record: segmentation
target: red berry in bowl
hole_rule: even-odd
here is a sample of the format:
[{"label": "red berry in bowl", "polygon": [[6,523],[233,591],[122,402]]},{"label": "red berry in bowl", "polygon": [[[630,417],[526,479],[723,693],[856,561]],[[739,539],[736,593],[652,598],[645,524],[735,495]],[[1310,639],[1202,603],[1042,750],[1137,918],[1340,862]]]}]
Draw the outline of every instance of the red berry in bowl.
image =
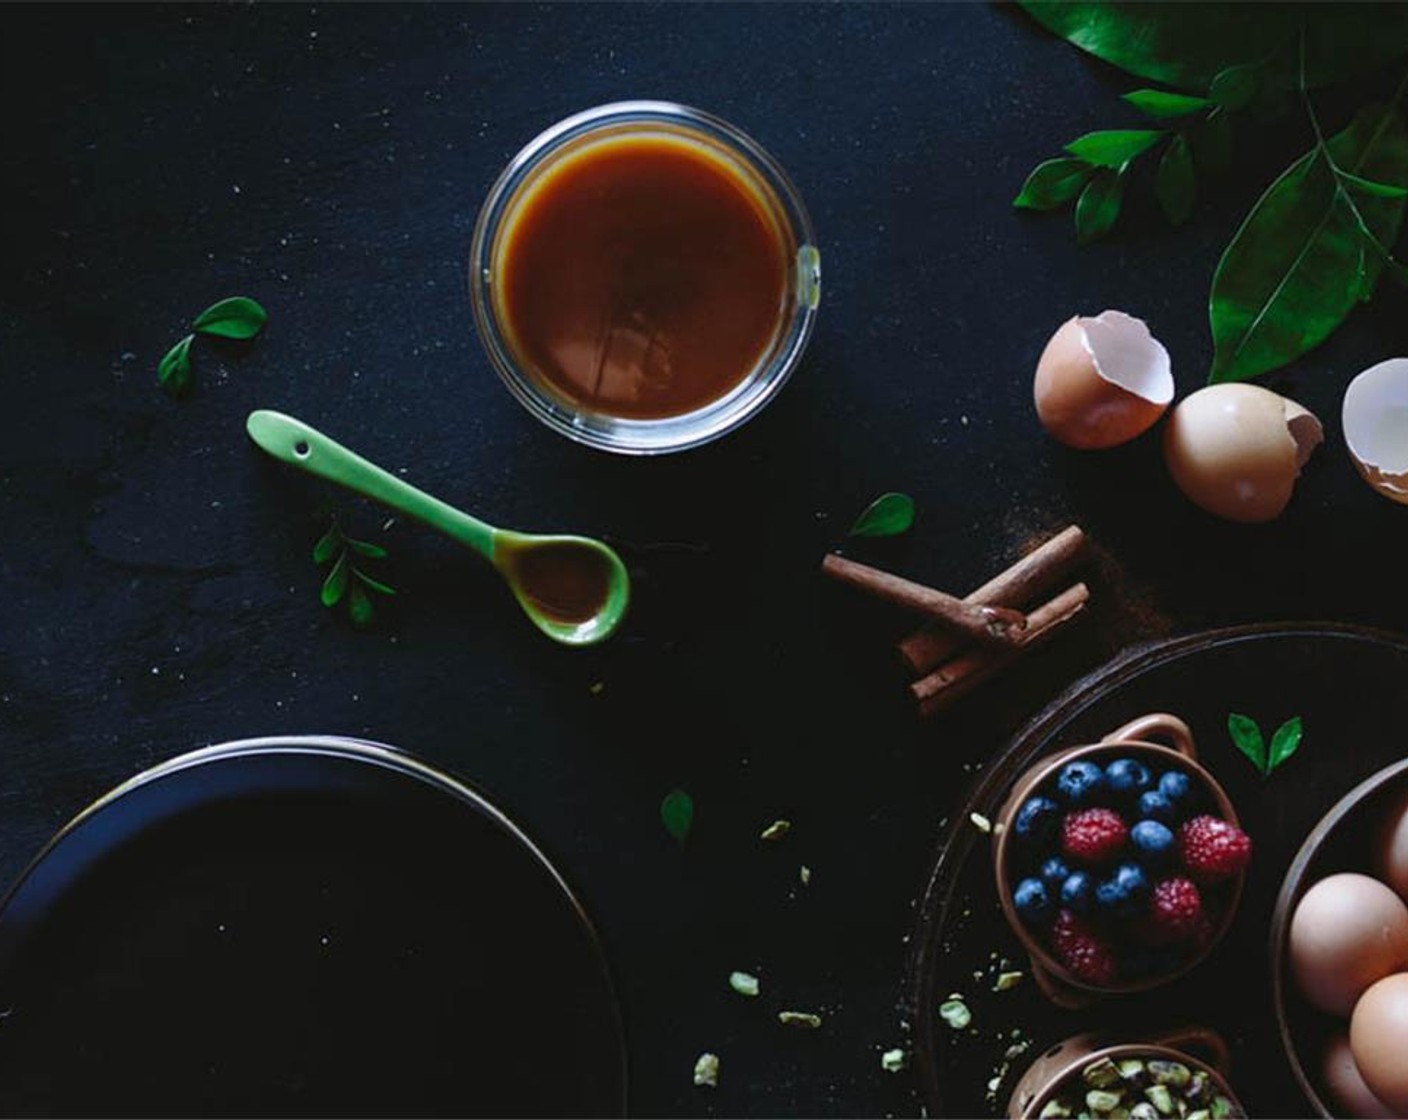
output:
[{"label": "red berry in bowl", "polygon": [[1159,882],[1154,886],[1149,907],[1149,939],[1156,944],[1164,944],[1189,938],[1197,931],[1204,916],[1201,894],[1193,881],[1183,877],[1173,877]]},{"label": "red berry in bowl", "polygon": [[1061,840],[1062,852],[1069,859],[1088,865],[1101,865],[1113,862],[1123,852],[1128,836],[1128,829],[1119,814],[1108,808],[1092,808],[1068,814],[1062,824]]},{"label": "red berry in bowl", "polygon": [[1232,823],[1204,814],[1188,821],[1179,829],[1178,840],[1180,859],[1192,878],[1203,883],[1213,883],[1232,878],[1244,870],[1250,862],[1252,847],[1250,837]]},{"label": "red berry in bowl", "polygon": [[1052,930],[1052,942],[1057,957],[1066,969],[1079,980],[1095,986],[1106,986],[1114,982],[1118,974],[1117,958],[1112,948],[1093,932],[1092,928],[1076,915],[1067,910],[1062,910],[1057,917]]}]

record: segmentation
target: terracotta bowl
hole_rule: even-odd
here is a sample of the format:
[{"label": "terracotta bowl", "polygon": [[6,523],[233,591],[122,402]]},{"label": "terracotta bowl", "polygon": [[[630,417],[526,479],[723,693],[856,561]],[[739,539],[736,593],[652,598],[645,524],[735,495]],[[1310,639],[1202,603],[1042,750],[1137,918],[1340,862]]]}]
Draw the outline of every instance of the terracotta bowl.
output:
[{"label": "terracotta bowl", "polygon": [[1070,1078],[1078,1076],[1087,1065],[1105,1058],[1118,1062],[1125,1059],[1179,1061],[1191,1069],[1206,1071],[1217,1091],[1231,1100],[1239,1114],[1245,1116],[1246,1112],[1227,1082],[1228,1049],[1221,1037],[1205,1027],[1190,1027],[1165,1033],[1144,1041],[1131,1041],[1115,1044],[1095,1033],[1084,1033],[1070,1037],[1047,1051],[1033,1063],[1015,1087],[1007,1105],[1006,1114],[1011,1120],[1034,1119]]},{"label": "terracotta bowl", "polygon": [[[1091,985],[1071,974],[1027,928],[1014,908],[1008,855],[1016,812],[1029,796],[1054,779],[1062,766],[1079,759],[1092,759],[1103,765],[1121,756],[1143,760],[1154,772],[1175,767],[1184,771],[1202,787],[1206,800],[1222,818],[1238,826],[1236,811],[1221,785],[1197,761],[1193,735],[1185,722],[1165,712],[1140,717],[1113,731],[1098,743],[1070,747],[1044,757],[1017,780],[997,816],[993,849],[994,870],[1000,902],[1007,921],[1029,955],[1034,978],[1048,997],[1061,1006],[1080,1007],[1099,997],[1146,991],[1177,979],[1205,959],[1230,926],[1240,900],[1245,872],[1229,884],[1230,891],[1216,930],[1204,948],[1181,961],[1176,968],[1104,986]],[[1164,739],[1171,745],[1162,745],[1154,739]]]},{"label": "terracotta bowl", "polygon": [[1342,871],[1356,871],[1373,875],[1372,844],[1390,801],[1408,787],[1408,759],[1390,765],[1366,779],[1339,800],[1311,830],[1287,871],[1273,912],[1269,954],[1272,972],[1273,1005],[1282,1045],[1295,1078],[1317,1115],[1324,1117],[1340,1116],[1319,1074],[1320,1059],[1334,1031],[1347,1028],[1347,1022],[1319,1012],[1301,998],[1290,973],[1287,950],[1291,918],[1303,894],[1323,877]]}]

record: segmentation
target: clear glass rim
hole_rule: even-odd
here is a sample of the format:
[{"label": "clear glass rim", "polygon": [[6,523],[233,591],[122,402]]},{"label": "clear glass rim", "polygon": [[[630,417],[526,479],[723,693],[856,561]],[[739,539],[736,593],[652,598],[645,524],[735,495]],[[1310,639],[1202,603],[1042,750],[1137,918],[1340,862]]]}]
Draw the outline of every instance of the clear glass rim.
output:
[{"label": "clear glass rim", "polygon": [[[708,443],[741,425],[773,399],[797,367],[813,329],[820,281],[819,258],[810,219],[799,193],[783,168],[762,146],[733,125],[705,111],[669,101],[633,100],[600,105],[567,117],[540,133],[513,157],[490,189],[476,221],[469,256],[469,287],[477,333],[494,370],[519,403],[548,427],[579,443],[620,454],[649,455],[685,450]],[[520,369],[498,320],[491,287],[497,234],[517,190],[538,167],[572,142],[607,127],[666,124],[724,146],[755,174],[777,204],[777,216],[794,245],[781,332],[758,367],[725,395],[698,410],[657,419],[630,419],[585,413],[567,399],[558,397]]]}]

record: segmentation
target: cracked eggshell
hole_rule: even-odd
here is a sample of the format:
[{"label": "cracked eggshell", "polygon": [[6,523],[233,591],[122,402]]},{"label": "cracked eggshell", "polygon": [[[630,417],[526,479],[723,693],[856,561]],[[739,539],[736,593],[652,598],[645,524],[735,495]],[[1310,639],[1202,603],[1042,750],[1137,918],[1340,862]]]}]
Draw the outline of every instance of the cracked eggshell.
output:
[{"label": "cracked eggshell", "polygon": [[1370,367],[1355,377],[1346,390],[1342,407],[1342,423],[1346,444],[1357,469],[1374,490],[1396,502],[1408,504],[1408,358],[1393,358]]},{"label": "cracked eggshell", "polygon": [[1128,442],[1150,428],[1166,410],[1175,393],[1169,356],[1143,321],[1118,311],[1107,310],[1095,317],[1073,317],[1054,334],[1039,359],[1034,380],[1034,398],[1039,420],[1050,435],[1063,444],[1078,449],[1104,449]]},{"label": "cracked eggshell", "polygon": [[1261,387],[1242,383],[1225,383],[1205,387],[1185,398],[1173,411],[1164,432],[1164,455],[1168,470],[1181,491],[1197,505],[1219,517],[1238,522],[1266,522],[1278,517],[1289,501],[1298,475],[1315,447],[1323,441],[1323,429],[1317,418],[1297,403]]}]

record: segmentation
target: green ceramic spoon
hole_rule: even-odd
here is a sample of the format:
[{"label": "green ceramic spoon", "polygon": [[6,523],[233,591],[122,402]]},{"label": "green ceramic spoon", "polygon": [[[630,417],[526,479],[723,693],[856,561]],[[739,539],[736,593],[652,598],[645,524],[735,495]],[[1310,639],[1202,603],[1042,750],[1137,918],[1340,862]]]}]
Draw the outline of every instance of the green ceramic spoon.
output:
[{"label": "green ceramic spoon", "polygon": [[582,536],[526,534],[495,528],[406,483],[299,420],[274,411],[260,410],[250,413],[246,429],[254,442],[273,457],[371,498],[422,521],[485,557],[504,577],[526,614],[550,638],[573,647],[592,644],[608,638],[623,621],[629,599],[629,577],[620,557],[606,544]]}]

